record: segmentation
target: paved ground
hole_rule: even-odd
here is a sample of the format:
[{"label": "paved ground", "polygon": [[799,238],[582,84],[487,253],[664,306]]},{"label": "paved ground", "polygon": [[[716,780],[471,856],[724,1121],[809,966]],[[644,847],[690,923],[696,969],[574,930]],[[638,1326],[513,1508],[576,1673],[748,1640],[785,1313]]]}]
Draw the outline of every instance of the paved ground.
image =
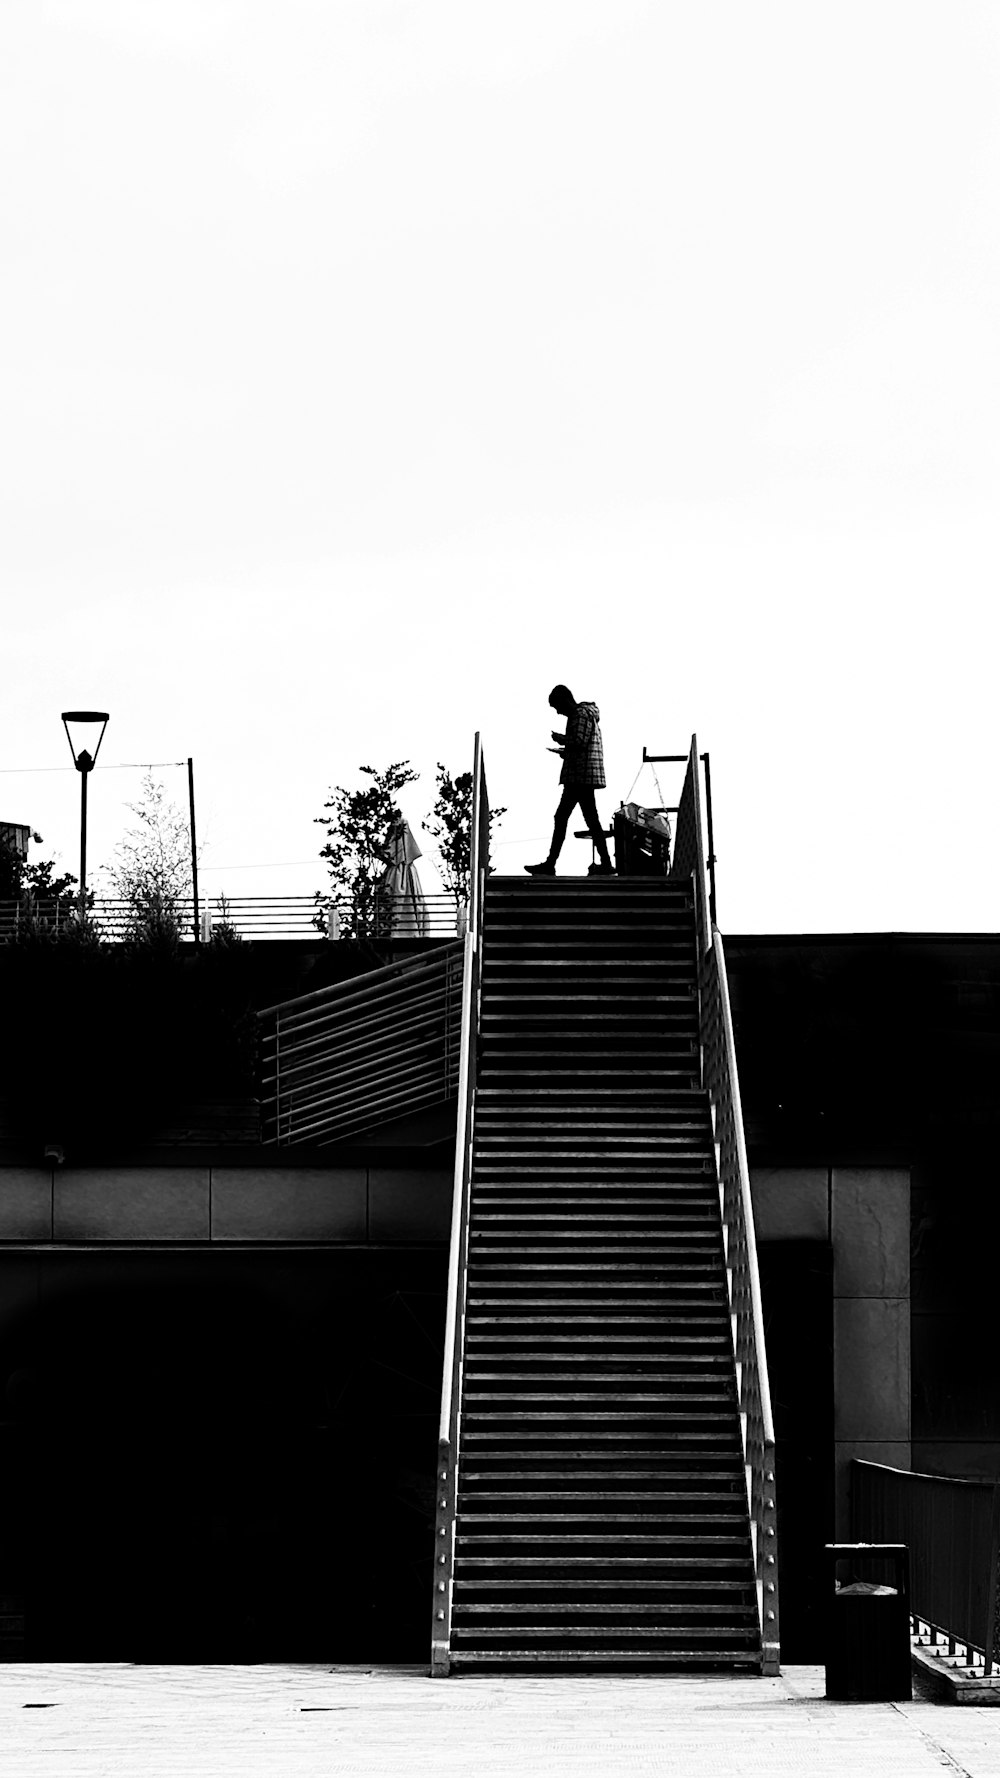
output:
[{"label": "paved ground", "polygon": [[825,1703],[823,1669],[793,1666],[777,1680],[694,1676],[427,1679],[423,1669],[307,1666],[183,1667],[0,1665],[0,1770],[5,1778],[75,1778],[124,1773],[137,1778],[252,1778],[261,1773],[283,1778],[434,1774],[436,1778],[608,1778],[625,1773],[730,1778],[762,1773],[810,1778],[940,1777],[942,1771],[974,1778],[1000,1778],[1000,1710],[946,1707],[919,1698],[911,1704],[850,1705]]}]

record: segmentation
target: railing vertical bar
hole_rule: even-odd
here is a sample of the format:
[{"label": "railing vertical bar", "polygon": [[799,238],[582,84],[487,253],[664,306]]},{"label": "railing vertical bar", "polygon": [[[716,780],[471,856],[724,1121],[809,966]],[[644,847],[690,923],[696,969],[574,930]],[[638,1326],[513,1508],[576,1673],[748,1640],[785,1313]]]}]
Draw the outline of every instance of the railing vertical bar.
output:
[{"label": "railing vertical bar", "polygon": [[984,1649],[985,1658],[984,1671],[987,1678],[991,1677],[995,1665],[1000,1667],[1000,1481],[994,1481],[991,1503],[989,1571]]},{"label": "railing vertical bar", "polygon": [[275,1138],[280,1144],[281,1132],[282,1082],[281,1074],[282,1056],[281,1027],[281,1016],[279,1011],[275,1016],[275,1041],[274,1050],[275,1072],[274,1095],[275,1119]]}]

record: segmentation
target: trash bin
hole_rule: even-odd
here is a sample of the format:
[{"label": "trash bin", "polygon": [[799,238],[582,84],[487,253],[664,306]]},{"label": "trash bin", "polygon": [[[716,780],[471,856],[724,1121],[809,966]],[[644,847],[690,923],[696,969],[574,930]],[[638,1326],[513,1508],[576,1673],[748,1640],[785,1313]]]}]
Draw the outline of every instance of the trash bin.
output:
[{"label": "trash bin", "polygon": [[[826,1621],[826,1698],[840,1700],[892,1701],[912,1699],[910,1643],[909,1554],[906,1544],[851,1543],[826,1545],[829,1581]],[[891,1565],[894,1585],[863,1578],[858,1572],[876,1562]],[[840,1565],[849,1565],[850,1573],[845,1582],[838,1581],[837,1572]]]}]

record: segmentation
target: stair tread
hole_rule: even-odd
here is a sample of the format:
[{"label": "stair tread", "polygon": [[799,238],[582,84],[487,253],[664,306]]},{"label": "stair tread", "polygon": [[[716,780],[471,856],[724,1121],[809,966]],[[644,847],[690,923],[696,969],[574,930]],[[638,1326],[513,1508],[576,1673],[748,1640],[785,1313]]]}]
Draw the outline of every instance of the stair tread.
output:
[{"label": "stair tread", "polygon": [[[527,1480],[572,1481],[587,1479],[614,1479],[613,1472],[602,1470],[582,1470],[577,1467],[561,1471],[533,1468],[499,1472],[470,1470],[463,1467],[460,1478],[466,1483],[474,1480],[486,1482],[502,1479],[513,1481]],[[623,1472],[626,1480],[641,1480],[702,1481],[713,1479],[731,1482],[738,1479],[742,1484],[742,1477],[734,1470],[697,1469],[688,1471],[674,1471],[654,1469]]]},{"label": "stair tread", "polygon": [[[505,1533],[492,1540],[480,1534],[478,1542],[490,1541],[517,1546],[539,1544],[558,1546],[559,1554],[503,1555],[496,1557],[479,1554],[466,1554],[462,1559],[467,1566],[560,1569],[567,1565],[589,1571],[619,1566],[645,1572],[652,1560],[658,1568],[674,1570],[689,1569],[697,1561],[699,1567],[712,1571],[713,1579],[677,1578],[677,1584],[698,1591],[746,1584],[741,1577],[728,1577],[716,1572],[742,1566],[753,1569],[749,1558],[710,1554],[706,1556],[655,1555],[652,1559],[637,1552],[623,1555],[594,1554],[577,1546],[610,1541],[601,1533],[572,1531],[560,1537],[535,1532]],[[615,1543],[674,1546],[674,1535],[615,1531]],[[466,1534],[466,1543],[477,1542]],[[717,1541],[732,1542],[731,1536]]]},{"label": "stair tread", "polygon": [[513,1409],[502,1413],[492,1413],[477,1409],[476,1413],[469,1413],[466,1418],[471,1431],[477,1426],[490,1425],[497,1421],[536,1424],[547,1427],[556,1426],[568,1421],[578,1424],[593,1421],[605,1425],[611,1417],[617,1422],[658,1424],[667,1419],[707,1421],[721,1423],[731,1416],[706,1410],[690,1411],[685,1416],[672,1416],[659,1412],[641,1412],[637,1410],[616,1410],[613,1416],[606,1412],[594,1413],[583,1411],[538,1413]]},{"label": "stair tread", "polygon": [[[692,1637],[702,1636],[707,1640],[725,1632],[733,1639],[744,1638],[748,1640],[755,1634],[755,1626],[740,1627],[729,1630],[728,1626],[707,1626],[703,1629],[686,1624],[684,1633]],[[600,1631],[597,1625],[566,1625],[560,1627],[560,1634],[570,1638],[591,1638]],[[625,1632],[631,1637],[655,1636],[660,1632],[652,1625],[633,1625],[608,1626],[609,1635],[612,1628]],[[505,1628],[491,1629],[483,1624],[468,1629],[464,1634],[495,1639],[509,1637],[510,1631]],[[523,1637],[540,1636],[549,1636],[553,1633],[550,1627],[519,1624],[516,1632]],[[455,1634],[460,1636],[464,1632],[460,1626],[455,1626]]]},{"label": "stair tread", "polygon": [[[741,1501],[738,1496],[690,1488],[681,1490],[653,1489],[637,1490],[623,1487],[605,1488],[598,1490],[565,1489],[559,1490],[510,1490],[480,1489],[470,1496],[460,1489],[460,1513],[463,1494],[466,1507],[474,1500],[530,1501],[534,1502],[557,1501],[574,1502],[588,1500],[669,1501],[675,1503],[679,1499],[711,1503],[715,1506],[732,1508],[728,1514],[713,1513],[705,1516],[705,1521],[715,1523],[720,1516],[738,1517],[745,1509],[745,1500]],[[696,1516],[677,1511],[674,1519],[685,1522]]]},{"label": "stair tread", "polygon": [[703,1606],[629,1600],[616,1601],[606,1600],[564,1601],[549,1599],[544,1606],[534,1601],[515,1602],[495,1599],[481,1604],[466,1600],[456,1612],[456,1629],[464,1618],[474,1616],[534,1616],[536,1623],[547,1616],[580,1615],[621,1618],[624,1614],[648,1617],[668,1617],[676,1615],[716,1615],[720,1612],[729,1612],[737,1619],[750,1620],[751,1608],[738,1606],[735,1601]]}]

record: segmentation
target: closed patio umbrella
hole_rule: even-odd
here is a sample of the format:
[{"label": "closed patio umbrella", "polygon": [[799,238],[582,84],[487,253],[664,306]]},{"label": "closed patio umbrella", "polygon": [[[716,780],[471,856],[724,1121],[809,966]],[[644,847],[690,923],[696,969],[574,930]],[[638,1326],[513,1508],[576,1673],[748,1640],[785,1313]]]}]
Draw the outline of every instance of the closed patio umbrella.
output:
[{"label": "closed patio umbrella", "polygon": [[429,913],[414,861],[422,855],[408,823],[401,817],[393,830],[390,845],[390,861],[383,879],[383,887],[390,910],[390,937],[426,937],[429,925]]}]

